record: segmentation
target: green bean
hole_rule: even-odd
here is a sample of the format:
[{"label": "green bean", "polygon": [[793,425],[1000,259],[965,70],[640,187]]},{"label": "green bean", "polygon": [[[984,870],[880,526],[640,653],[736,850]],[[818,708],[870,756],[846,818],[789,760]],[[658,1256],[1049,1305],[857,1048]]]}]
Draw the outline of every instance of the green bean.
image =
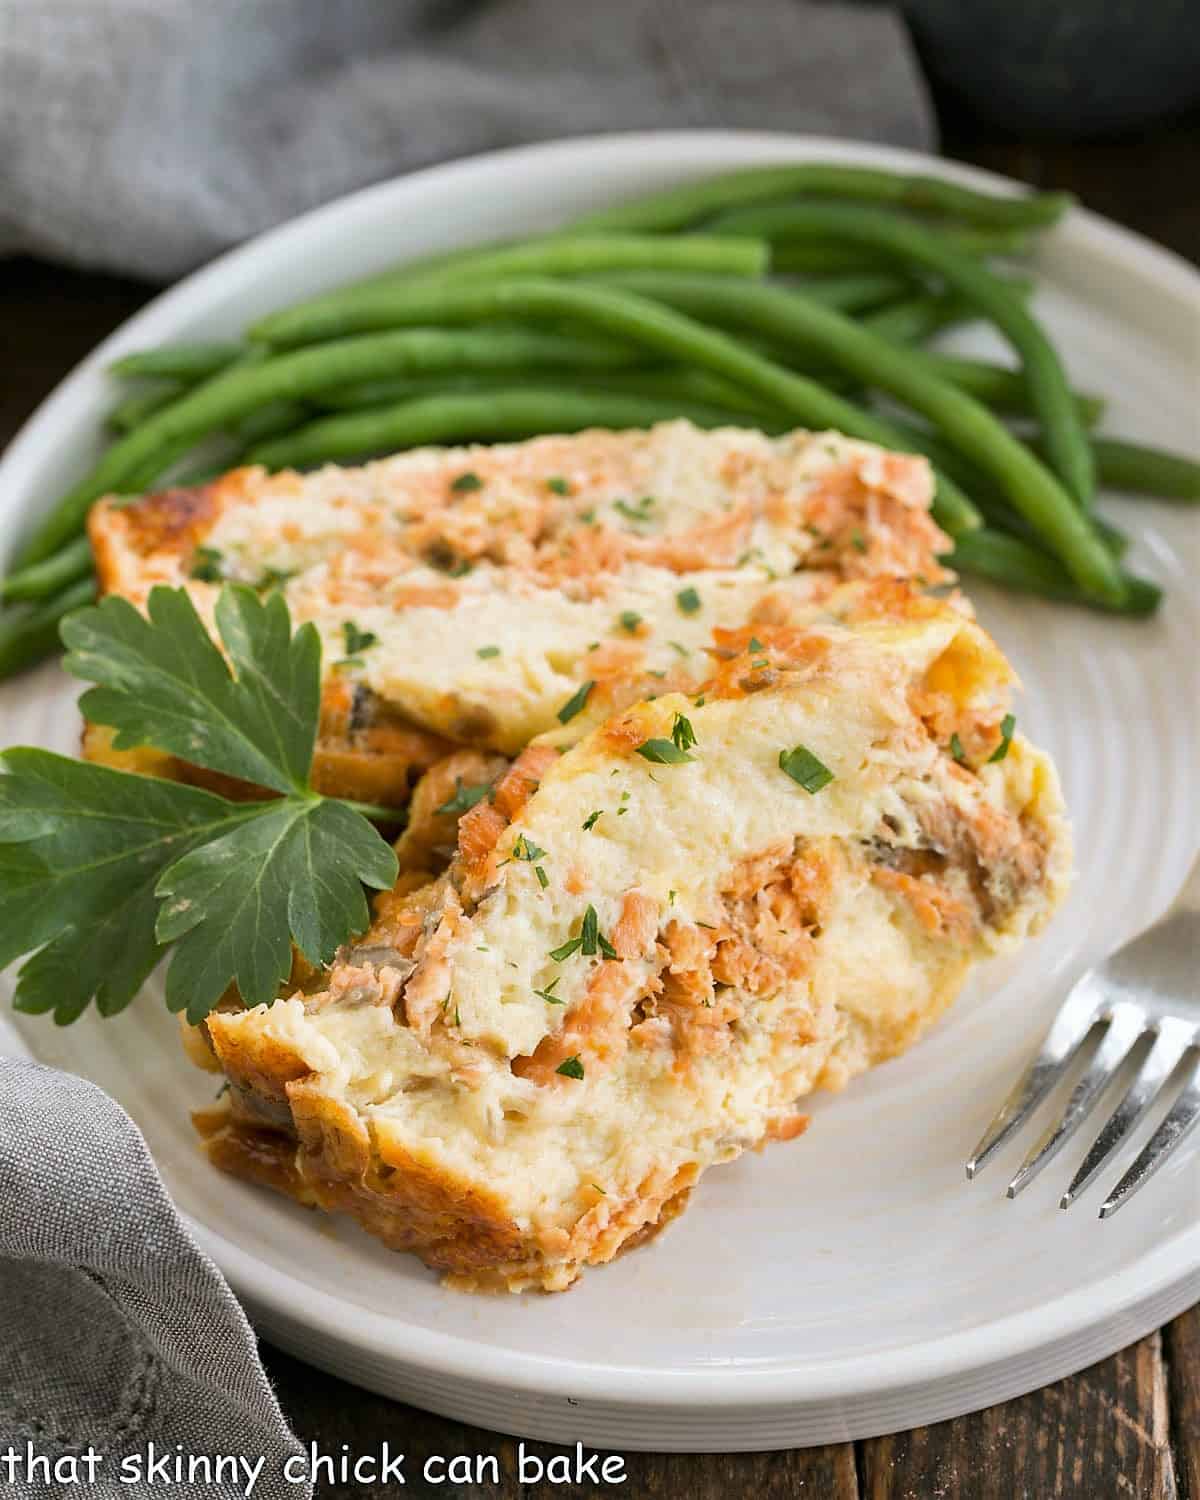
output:
[{"label": "green bean", "polygon": [[21,556],[22,565],[44,559],[79,532],[91,503],[107,492],[135,493],[149,485],[200,439],[274,400],[299,398],[340,384],[407,372],[478,367],[519,369],[531,363],[602,368],[630,361],[630,353],[612,344],[536,332],[451,331],[421,328],[301,351],[233,368],[192,390],[109,448],[96,466],[69,491],[36,532]]},{"label": "green bean", "polygon": [[[1031,408],[1030,391],[1021,371],[985,361],[937,351],[911,350],[910,357],[933,374],[949,382],[989,406],[1005,411],[1028,413]],[[1071,397],[1080,422],[1086,429],[1094,426],[1103,416],[1105,405],[1104,399],[1090,393],[1072,392]]]},{"label": "green bean", "polygon": [[594,427],[619,429],[647,427],[664,420],[685,417],[704,427],[737,425],[737,414],[688,402],[600,392],[581,394],[556,388],[535,388],[475,394],[442,395],[325,418],[250,451],[247,458],[270,468],[299,467],[429,444],[474,440],[517,439],[549,432],[572,432]]},{"label": "green bean", "polygon": [[[830,427],[888,447],[905,447],[887,423],[838,397],[820,385],[748,350],[744,345],[646,299],[609,288],[542,279],[491,282],[480,286],[396,288],[339,310],[336,322],[321,322],[317,336],[330,336],[338,330],[418,324],[475,322],[481,319],[518,315],[539,319],[575,321],[623,338],[686,364],[696,365],[750,390],[794,421],[817,427]],[[296,317],[285,311],[267,318],[250,330],[254,338],[285,342],[313,335],[313,319],[307,311]],[[939,480],[936,502],[945,525],[952,530],[978,524],[978,514],[951,482]]]},{"label": "green bean", "polygon": [[[692,401],[756,417],[763,412],[763,403],[741,389],[705,371],[669,366],[628,370],[571,372],[559,385],[569,383],[570,389]],[[362,410],[440,394],[480,394],[489,390],[547,386],[552,378],[545,371],[516,374],[503,371],[483,371],[459,375],[376,381],[319,393],[315,399],[321,407],[334,410]]]},{"label": "green bean", "polygon": [[32,601],[57,593],[92,571],[94,557],[87,537],[80,537],[46,560],[8,576],[0,582],[0,599],[8,601]]},{"label": "green bean", "polygon": [[324,325],[334,322],[342,308],[400,287],[470,283],[511,276],[569,276],[630,269],[707,269],[715,273],[757,277],[767,273],[771,253],[765,242],[750,242],[734,256],[728,253],[728,237],[687,236],[670,239],[649,235],[614,235],[578,236],[565,234],[544,236],[420,261],[348,287],[333,290],[287,309],[294,315],[307,314]]},{"label": "green bean", "polygon": [[1017,351],[1053,466],[1081,506],[1090,505],[1095,484],[1091,454],[1059,357],[1044,332],[1004,283],[969,257],[963,255],[930,230],[896,216],[845,204],[785,204],[774,208],[727,215],[713,230],[772,238],[826,238],[832,234],[883,250],[909,265],[918,265],[937,273],[995,324]]},{"label": "green bean", "polygon": [[0,611],[0,679],[10,677],[52,655],[59,649],[58,627],[62,618],[73,610],[91,602],[95,596],[96,586],[94,577],[89,576],[76,581],[48,599],[24,607]]},{"label": "green bean", "polygon": [[110,428],[122,433],[132,430],[157,411],[174,401],[185,387],[179,381],[166,385],[160,385],[148,390],[137,390],[126,396],[108,415],[107,422]]},{"label": "green bean", "polygon": [[128,354],[116,360],[108,369],[119,378],[159,378],[193,382],[211,377],[239,358],[245,351],[243,345],[231,343],[180,343]]},{"label": "green bean", "polygon": [[823,304],[848,312],[856,312],[878,307],[882,303],[903,294],[911,286],[907,280],[892,273],[875,271],[850,275],[823,278],[805,282],[801,288],[805,293]]},{"label": "green bean", "polygon": [[[876,250],[866,249],[832,239],[780,243],[774,247],[771,257],[771,270],[781,273],[809,273],[827,271],[863,271],[888,265],[888,257]],[[954,229],[934,230],[948,244],[964,254],[977,258],[996,256],[1014,257],[1027,254],[1031,248],[1028,233],[1018,229]]]},{"label": "green bean", "polygon": [[923,294],[906,298],[869,313],[860,321],[871,331],[896,343],[919,345],[938,332],[970,318],[972,314],[962,299],[954,296]]},{"label": "green bean", "polygon": [[857,323],[792,291],[771,285],[742,283],[733,288],[718,278],[690,277],[651,273],[629,273],[618,278],[621,285],[657,298],[696,317],[771,334],[776,340],[791,339],[802,348],[814,350],[866,384],[883,389],[926,416],[958,450],[971,456],[994,480],[1062,560],[1081,586],[1106,598],[1120,599],[1121,585],[1108,554],[1081,513],[1052,474],[980,402],[930,372],[912,351],[889,343]]},{"label": "green bean", "polygon": [[613,235],[547,237],[479,252],[426,271],[419,279],[446,283],[506,276],[548,276],[591,274],[609,270],[648,269],[704,271],[710,273],[754,277],[764,275],[770,262],[770,250],[766,243],[750,241],[732,255],[727,238],[692,235],[667,239],[652,235]]},{"label": "green bean", "polygon": [[796,195],[867,200],[946,215],[982,226],[1039,228],[1055,224],[1073,200],[1066,193],[1011,196],[988,195],[941,178],[825,163],[806,163],[743,169],[685,184],[576,218],[571,227],[576,231],[631,231],[660,232],[682,229],[735,207]]},{"label": "green bean", "polygon": [[946,560],[956,569],[986,578],[1007,588],[1053,599],[1096,607],[1132,616],[1145,616],[1153,613],[1161,601],[1161,589],[1152,582],[1128,573],[1121,574],[1124,586],[1120,600],[1103,599],[1081,589],[1056,559],[1017,538],[985,528],[956,539],[954,551]]},{"label": "green bean", "polygon": [[258,443],[302,425],[312,414],[308,407],[299,402],[279,399],[251,411],[230,425],[231,434],[244,445]]},{"label": "green bean", "polygon": [[1185,456],[1116,439],[1100,438],[1092,440],[1100,480],[1105,486],[1128,493],[1186,502],[1200,502],[1200,463]]}]

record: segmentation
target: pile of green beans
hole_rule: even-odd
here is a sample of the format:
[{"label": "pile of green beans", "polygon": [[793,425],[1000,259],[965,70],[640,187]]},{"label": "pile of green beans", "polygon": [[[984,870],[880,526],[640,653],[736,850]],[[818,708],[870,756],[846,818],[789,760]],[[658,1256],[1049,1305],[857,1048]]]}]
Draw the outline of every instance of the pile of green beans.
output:
[{"label": "pile of green beans", "polygon": [[[182,344],[127,353],[110,368],[122,388],[107,419],[115,440],[33,531],[0,589],[0,678],[53,653],[61,616],[95,596],[91,554],[83,529],[89,507],[104,494],[135,495],[165,483],[199,483],[218,466],[247,461],[273,469],[361,459],[421,444],[515,439],[594,426],[639,427],[682,416],[704,426],[833,428],[896,450],[925,452],[935,469],[934,515],[953,540],[952,566],[1018,591],[1135,616],[1154,612],[1160,591],[1123,567],[1127,538],[1092,510],[1095,483],[1190,504],[1200,500],[1200,463],[1092,432],[1104,414],[1100,398],[1072,389],[1058,354],[1027,304],[1033,282],[1012,265],[1071,203],[1063,194],[990,195],[938,178],[818,162],[743,170],[621,204],[533,238],[427,256],[270,314],[248,328],[244,340]],[[1013,368],[925,347],[940,331],[978,320],[994,327],[1017,356]]]}]

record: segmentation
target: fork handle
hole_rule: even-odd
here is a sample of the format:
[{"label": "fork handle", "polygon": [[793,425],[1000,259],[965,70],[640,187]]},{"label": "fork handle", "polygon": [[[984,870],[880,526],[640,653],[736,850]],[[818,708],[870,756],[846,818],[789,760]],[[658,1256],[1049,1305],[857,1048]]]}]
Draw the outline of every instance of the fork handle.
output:
[{"label": "fork handle", "polygon": [[1182,912],[1200,913],[1200,852],[1199,851],[1167,916],[1172,916]]}]

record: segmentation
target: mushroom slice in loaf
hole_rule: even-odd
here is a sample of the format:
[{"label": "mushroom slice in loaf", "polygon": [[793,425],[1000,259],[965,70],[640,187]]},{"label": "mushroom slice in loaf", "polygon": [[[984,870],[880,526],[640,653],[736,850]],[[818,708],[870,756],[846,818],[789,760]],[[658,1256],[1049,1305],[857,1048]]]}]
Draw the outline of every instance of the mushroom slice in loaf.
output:
[{"label": "mushroom slice in loaf", "polygon": [[[753,620],[776,593],[814,599],[846,580],[919,575],[931,585],[950,577],[936,560],[951,544],[930,517],[931,475],[926,461],[835,435],[797,432],[775,439],[741,428],[706,433],[686,422],[669,422],[647,431],[595,431],[494,446],[418,450],[356,468],[327,467],[308,475],[237,469],[207,487],[163,491],[130,504],[108,499],[94,507],[89,525],[102,587],[143,606],[155,583],[186,587],[207,621],[225,579],[282,590],[294,621],[313,621],[323,645],[322,717],[314,770],[318,790],[367,801],[404,803],[414,777],[458,743],[515,755],[536,735],[556,726],[558,712],[582,681],[667,673],[686,687],[703,678],[711,631]],[[135,768],[188,776],[187,767],[136,752]],[[90,758],[113,760],[108,735],[93,729],[84,750]]]},{"label": "mushroom slice in loaf", "polygon": [[530,744],[458,820],[456,850],[443,874],[425,882],[410,870],[377,904],[373,927],[326,972],[275,1005],[209,1017],[211,1044],[232,1085],[226,1114],[205,1121],[215,1163],[356,1219],[395,1248],[413,1251],[463,1286],[556,1289],[645,1236],[677,1210],[700,1173],[748,1148],[801,1133],[804,1095],[833,1088],[908,1047],[951,1001],[973,961],[1015,944],[1043,924],[1068,881],[1069,846],[1054,767],[1007,718],[1011,670],[986,633],[954,607],[895,588],[891,604],[857,620],[720,631],[704,692],[638,702],[591,728],[572,723]]}]

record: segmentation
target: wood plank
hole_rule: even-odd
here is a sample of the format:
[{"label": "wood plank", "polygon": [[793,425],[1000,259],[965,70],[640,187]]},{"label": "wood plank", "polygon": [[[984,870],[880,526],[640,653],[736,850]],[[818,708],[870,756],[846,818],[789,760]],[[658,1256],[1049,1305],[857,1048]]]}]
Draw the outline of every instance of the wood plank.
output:
[{"label": "wood plank", "polygon": [[1167,1367],[1171,1424],[1171,1438],[1180,1492],[1190,1500],[1200,1500],[1200,1303],[1179,1317],[1164,1330],[1164,1349]]},{"label": "wood plank", "polygon": [[1177,1500],[1176,1475],[1170,1446],[1166,1370],[1160,1334],[1154,1334],[1107,1360],[1040,1391],[972,1415],[906,1433],[872,1440],[861,1444],[862,1500],[1053,1500]]},{"label": "wood plank", "polygon": [[[265,1342],[260,1351],[284,1412],[304,1446],[315,1442],[321,1452],[337,1460],[345,1450],[353,1457],[379,1454],[383,1440],[406,1454],[404,1495],[416,1497],[485,1497],[489,1500],[561,1500],[562,1496],[623,1495],[642,1500],[731,1500],[752,1496],[757,1500],[859,1500],[853,1444],[764,1454],[704,1455],[625,1453],[624,1483],[557,1484],[547,1478],[521,1485],[516,1440],[435,1416],[356,1388],[314,1370]],[[496,1456],[501,1482],[428,1484],[422,1478],[424,1462],[433,1454],[448,1458],[456,1454]],[[319,1484],[320,1500],[378,1500],[401,1491],[376,1483],[351,1480]],[[566,1447],[530,1442],[524,1449],[545,1463],[568,1452]]]}]

